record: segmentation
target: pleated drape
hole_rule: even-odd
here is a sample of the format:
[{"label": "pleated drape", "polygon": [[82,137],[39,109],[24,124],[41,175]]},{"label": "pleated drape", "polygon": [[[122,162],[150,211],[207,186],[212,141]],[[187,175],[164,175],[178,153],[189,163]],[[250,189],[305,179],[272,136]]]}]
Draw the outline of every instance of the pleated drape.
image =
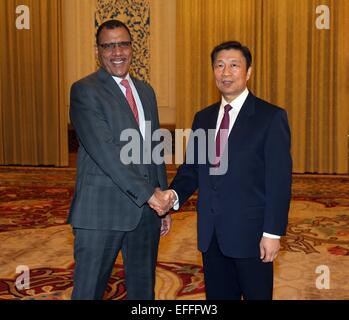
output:
[{"label": "pleated drape", "polygon": [[[62,31],[62,0],[7,0],[0,2],[0,36],[1,50],[0,57],[1,77],[0,97],[1,103],[0,124],[1,128],[0,143],[0,164],[29,165],[48,165],[63,166],[68,165],[67,118],[67,112],[64,89],[64,69]],[[16,15],[16,7],[20,5],[27,5],[30,10],[30,30],[18,30],[15,23]]]}]

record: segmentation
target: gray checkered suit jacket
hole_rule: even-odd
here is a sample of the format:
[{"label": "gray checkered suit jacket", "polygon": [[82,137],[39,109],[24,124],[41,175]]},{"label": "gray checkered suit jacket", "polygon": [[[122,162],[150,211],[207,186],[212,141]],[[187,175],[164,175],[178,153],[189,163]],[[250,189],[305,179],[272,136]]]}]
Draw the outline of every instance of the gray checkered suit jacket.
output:
[{"label": "gray checkered suit jacket", "polygon": [[[70,119],[76,131],[80,144],[78,153],[76,187],[70,210],[68,222],[77,228],[127,231],[134,229],[140,220],[144,206],[153,193],[155,187],[159,187],[163,190],[167,188],[165,165],[145,164],[134,164],[124,165],[120,159],[121,148],[128,143],[120,140],[121,132],[125,129],[133,128],[140,131],[124,95],[112,77],[103,68],[98,71],[74,83],[71,89]],[[151,132],[159,128],[159,123],[156,98],[153,89],[148,84],[132,78],[142,103],[146,121],[151,121]],[[150,147],[154,148],[155,144],[153,142]]]}]

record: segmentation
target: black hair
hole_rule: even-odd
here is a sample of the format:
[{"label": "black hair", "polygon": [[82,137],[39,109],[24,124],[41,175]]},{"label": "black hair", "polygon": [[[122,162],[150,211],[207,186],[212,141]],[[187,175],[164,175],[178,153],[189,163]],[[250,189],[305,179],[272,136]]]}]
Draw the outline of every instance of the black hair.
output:
[{"label": "black hair", "polygon": [[232,49],[240,51],[243,55],[245,57],[247,70],[248,70],[251,65],[252,61],[252,56],[250,51],[248,47],[247,46],[243,46],[240,42],[236,41],[227,41],[216,46],[213,50],[211,54],[211,60],[212,66],[214,65],[217,55],[220,51],[225,50],[230,50]]},{"label": "black hair", "polygon": [[131,33],[127,25],[119,20],[110,20],[106,21],[99,26],[96,35],[96,44],[99,45],[99,35],[102,30],[102,29],[106,28],[107,29],[124,28],[128,33],[130,37],[130,38],[132,42],[132,38]]}]

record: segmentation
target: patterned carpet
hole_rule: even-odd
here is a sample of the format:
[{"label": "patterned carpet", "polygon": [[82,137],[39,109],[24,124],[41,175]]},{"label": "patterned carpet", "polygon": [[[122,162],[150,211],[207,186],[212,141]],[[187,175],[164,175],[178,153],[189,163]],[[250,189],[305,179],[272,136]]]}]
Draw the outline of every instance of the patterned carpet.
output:
[{"label": "patterned carpet", "polygon": [[[73,257],[73,239],[70,227],[65,223],[74,185],[75,169],[61,169],[0,167],[0,299],[69,299],[72,291]],[[293,175],[293,192],[287,236],[282,239],[282,248],[275,265],[275,282],[274,299],[349,299],[349,219],[349,176]],[[196,216],[195,212],[196,196],[195,194],[181,210],[181,214],[173,215],[173,231],[161,240],[157,273],[156,297],[161,300],[174,299],[205,299],[201,256],[196,247]],[[105,295],[105,299],[124,299],[126,294],[124,284],[122,260],[118,258]],[[21,290],[16,287],[16,279],[21,275],[16,273],[16,268],[21,265],[29,266],[30,272],[30,288]],[[324,266],[328,268],[329,276],[329,289],[319,289],[317,285]],[[174,170],[169,170],[169,181],[174,176]]]}]

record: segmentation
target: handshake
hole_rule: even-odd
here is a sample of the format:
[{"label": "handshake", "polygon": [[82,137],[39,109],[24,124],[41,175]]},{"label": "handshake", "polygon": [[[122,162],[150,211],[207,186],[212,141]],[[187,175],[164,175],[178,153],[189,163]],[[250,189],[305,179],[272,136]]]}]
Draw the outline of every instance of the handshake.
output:
[{"label": "handshake", "polygon": [[177,197],[174,191],[173,190],[169,190],[161,191],[160,188],[156,188],[154,193],[148,201],[149,206],[154,210],[155,210],[160,217],[166,215],[166,214],[174,205],[177,199]]}]

